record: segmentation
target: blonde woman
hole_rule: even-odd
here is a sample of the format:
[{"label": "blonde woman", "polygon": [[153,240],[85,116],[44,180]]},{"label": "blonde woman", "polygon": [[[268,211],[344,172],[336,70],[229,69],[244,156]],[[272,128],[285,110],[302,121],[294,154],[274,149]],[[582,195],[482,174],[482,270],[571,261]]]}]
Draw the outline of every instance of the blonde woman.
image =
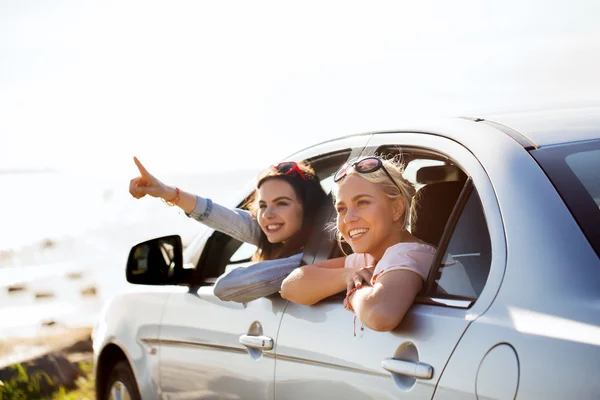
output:
[{"label": "blonde woman", "polygon": [[347,163],[338,170],[334,178],[337,185],[335,205],[337,213],[337,229],[342,238],[350,245],[354,253],[348,256],[298,268],[283,281],[281,296],[298,304],[311,305],[323,299],[346,289],[345,307],[354,312],[363,324],[375,331],[388,331],[394,329],[401,321],[425,282],[436,251],[434,247],[414,237],[407,229],[416,189],[403,177],[401,166],[391,161],[372,156]]}]

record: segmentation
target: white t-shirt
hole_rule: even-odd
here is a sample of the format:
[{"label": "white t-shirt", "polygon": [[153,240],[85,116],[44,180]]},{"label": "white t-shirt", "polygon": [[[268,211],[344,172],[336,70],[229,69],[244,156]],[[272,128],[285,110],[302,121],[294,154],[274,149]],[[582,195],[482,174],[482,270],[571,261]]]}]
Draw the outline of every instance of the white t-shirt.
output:
[{"label": "white t-shirt", "polygon": [[371,284],[374,285],[377,279],[387,272],[395,270],[409,270],[418,274],[426,282],[430,268],[437,250],[431,245],[414,242],[401,242],[389,247],[385,252],[382,258],[376,263],[373,257],[365,253],[355,253],[348,256],[345,261],[345,268],[359,268],[371,266],[376,266],[372,277]]}]

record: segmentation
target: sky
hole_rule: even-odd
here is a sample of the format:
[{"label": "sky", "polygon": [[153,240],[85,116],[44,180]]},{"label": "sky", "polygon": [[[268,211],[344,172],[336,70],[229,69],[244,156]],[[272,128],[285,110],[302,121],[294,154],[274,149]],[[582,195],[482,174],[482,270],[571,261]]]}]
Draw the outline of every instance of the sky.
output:
[{"label": "sky", "polygon": [[600,1],[450,1],[444,0],[355,2],[351,1],[169,1],[4,1],[0,2],[0,170],[37,169],[59,169],[93,174],[133,176],[136,170],[131,158],[136,154],[154,174],[173,172],[208,173],[222,169],[261,169],[304,147],[335,137],[368,131],[398,128],[404,119],[450,116],[600,102]]}]

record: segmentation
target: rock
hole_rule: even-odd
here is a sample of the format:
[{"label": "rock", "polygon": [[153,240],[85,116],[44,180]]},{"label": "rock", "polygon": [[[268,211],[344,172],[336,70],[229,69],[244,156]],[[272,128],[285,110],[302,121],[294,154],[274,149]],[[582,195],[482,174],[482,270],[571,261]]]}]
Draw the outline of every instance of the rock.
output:
[{"label": "rock", "polygon": [[55,390],[59,387],[63,386],[68,389],[75,387],[75,382],[78,377],[83,376],[83,373],[78,366],[71,363],[61,351],[43,356],[21,364],[26,374],[29,378],[24,379],[17,366],[10,366],[0,370],[0,381],[9,382],[14,385],[23,385],[24,389],[28,385],[26,379],[30,380],[34,378],[39,382],[39,395],[43,397],[50,395]]},{"label": "rock", "polygon": [[81,290],[82,297],[83,296],[96,296],[97,294],[97,289],[95,286],[91,286]]},{"label": "rock", "polygon": [[40,243],[40,247],[45,250],[46,249],[50,249],[56,246],[56,242],[48,238],[46,238]]},{"label": "rock", "polygon": [[35,295],[36,300],[39,299],[48,299],[56,297],[54,296],[56,295],[52,292],[36,292]]},{"label": "rock", "polygon": [[93,352],[91,336],[83,340],[80,340],[62,350],[66,353],[76,353]]},{"label": "rock", "polygon": [[54,248],[52,247],[56,246],[56,242],[54,240],[46,238],[47,239],[42,240],[41,244],[40,242],[40,246],[43,250]]},{"label": "rock", "polygon": [[23,284],[15,284],[7,287],[8,294],[22,291],[26,289],[26,286]]},{"label": "rock", "polygon": [[75,280],[81,279],[83,277],[83,273],[80,271],[71,271],[66,274],[66,276],[68,279]]}]

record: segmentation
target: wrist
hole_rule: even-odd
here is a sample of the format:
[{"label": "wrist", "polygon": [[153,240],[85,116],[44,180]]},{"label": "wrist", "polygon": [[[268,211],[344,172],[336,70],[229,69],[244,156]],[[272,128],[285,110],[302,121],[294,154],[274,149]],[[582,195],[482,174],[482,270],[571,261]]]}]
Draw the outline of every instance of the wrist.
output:
[{"label": "wrist", "polygon": [[162,198],[163,202],[170,206],[174,206],[178,204],[180,200],[180,189],[177,187],[168,187],[167,193]]},{"label": "wrist", "polygon": [[176,192],[176,188],[172,186],[164,185],[163,186],[160,197],[165,201],[174,199],[175,198]]},{"label": "wrist", "polygon": [[354,294],[358,289],[356,286],[349,291],[347,292],[346,297],[344,301],[344,305],[347,310],[354,312],[354,309],[351,303],[352,296],[354,295]]}]

